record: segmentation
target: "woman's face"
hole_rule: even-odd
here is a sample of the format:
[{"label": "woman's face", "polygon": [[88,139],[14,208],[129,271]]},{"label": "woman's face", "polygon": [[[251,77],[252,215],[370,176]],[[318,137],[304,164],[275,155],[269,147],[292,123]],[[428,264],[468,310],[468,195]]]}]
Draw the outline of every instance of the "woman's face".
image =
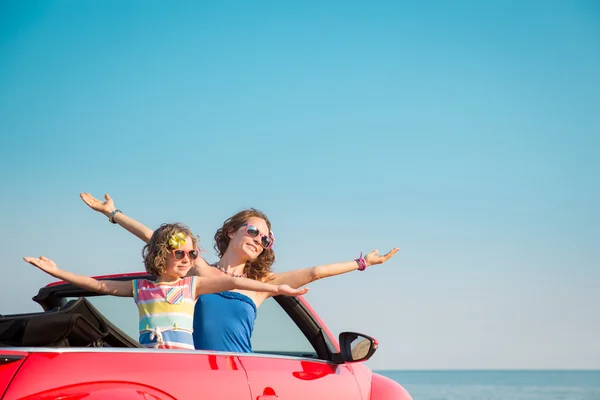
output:
[{"label": "woman's face", "polygon": [[[263,240],[261,240],[261,236],[265,236],[270,239],[270,232],[266,222],[264,219],[257,217],[250,217],[243,226],[240,227],[235,231],[229,234],[230,240],[229,247],[233,247],[239,254],[243,254],[248,260],[252,260],[258,257],[263,252],[264,248]],[[256,237],[252,237],[247,234],[247,230],[250,225],[254,226],[260,232]]]}]

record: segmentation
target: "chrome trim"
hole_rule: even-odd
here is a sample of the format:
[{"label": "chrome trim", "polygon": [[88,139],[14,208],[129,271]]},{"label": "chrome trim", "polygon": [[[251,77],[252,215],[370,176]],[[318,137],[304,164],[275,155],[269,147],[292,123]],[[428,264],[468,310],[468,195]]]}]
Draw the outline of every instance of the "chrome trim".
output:
[{"label": "chrome trim", "polygon": [[269,358],[297,360],[317,362],[330,365],[331,361],[305,357],[299,357],[270,354],[256,353],[243,353],[197,350],[156,349],[136,348],[60,348],[34,347],[0,347],[0,353],[3,351],[8,351],[34,353],[134,353],[168,354],[211,355],[225,356],[248,357]]}]

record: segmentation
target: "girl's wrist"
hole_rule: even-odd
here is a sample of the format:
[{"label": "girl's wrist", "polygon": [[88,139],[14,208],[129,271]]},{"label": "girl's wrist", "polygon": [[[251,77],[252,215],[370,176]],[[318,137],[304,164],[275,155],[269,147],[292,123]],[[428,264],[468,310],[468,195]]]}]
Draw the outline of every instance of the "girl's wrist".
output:
[{"label": "girl's wrist", "polygon": [[118,222],[114,221],[114,217],[119,213],[122,213],[122,211],[118,209],[114,209],[114,210],[106,215],[111,223],[115,224]]},{"label": "girl's wrist", "polygon": [[116,207],[114,207],[110,209],[100,210],[99,210],[101,213],[107,217],[116,210]]}]

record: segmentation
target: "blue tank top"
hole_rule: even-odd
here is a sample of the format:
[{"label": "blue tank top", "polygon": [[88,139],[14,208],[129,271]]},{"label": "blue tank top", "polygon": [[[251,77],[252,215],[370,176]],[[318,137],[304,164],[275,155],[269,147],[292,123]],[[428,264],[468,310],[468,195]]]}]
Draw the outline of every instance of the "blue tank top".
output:
[{"label": "blue tank top", "polygon": [[195,348],[199,350],[209,350],[248,353],[252,352],[251,338],[257,311],[256,306],[252,299],[245,295],[237,292],[221,292],[212,294],[204,294],[199,296],[194,309],[193,328],[193,336]]}]

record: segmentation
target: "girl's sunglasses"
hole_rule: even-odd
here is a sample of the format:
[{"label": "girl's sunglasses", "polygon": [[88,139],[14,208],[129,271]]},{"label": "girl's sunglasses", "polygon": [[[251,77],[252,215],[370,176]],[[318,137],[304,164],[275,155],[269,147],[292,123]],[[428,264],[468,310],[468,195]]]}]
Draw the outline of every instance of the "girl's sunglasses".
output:
[{"label": "girl's sunglasses", "polygon": [[273,246],[274,238],[271,236],[267,236],[262,234],[258,229],[258,228],[253,225],[248,224],[244,224],[240,226],[246,226],[246,235],[252,238],[260,237],[260,242],[263,248],[266,249],[270,248]]},{"label": "girl's sunglasses", "polygon": [[172,253],[176,261],[177,260],[181,260],[187,255],[190,261],[197,259],[199,255],[199,251],[195,249],[193,250],[188,251],[176,249],[177,250],[172,250]]}]

